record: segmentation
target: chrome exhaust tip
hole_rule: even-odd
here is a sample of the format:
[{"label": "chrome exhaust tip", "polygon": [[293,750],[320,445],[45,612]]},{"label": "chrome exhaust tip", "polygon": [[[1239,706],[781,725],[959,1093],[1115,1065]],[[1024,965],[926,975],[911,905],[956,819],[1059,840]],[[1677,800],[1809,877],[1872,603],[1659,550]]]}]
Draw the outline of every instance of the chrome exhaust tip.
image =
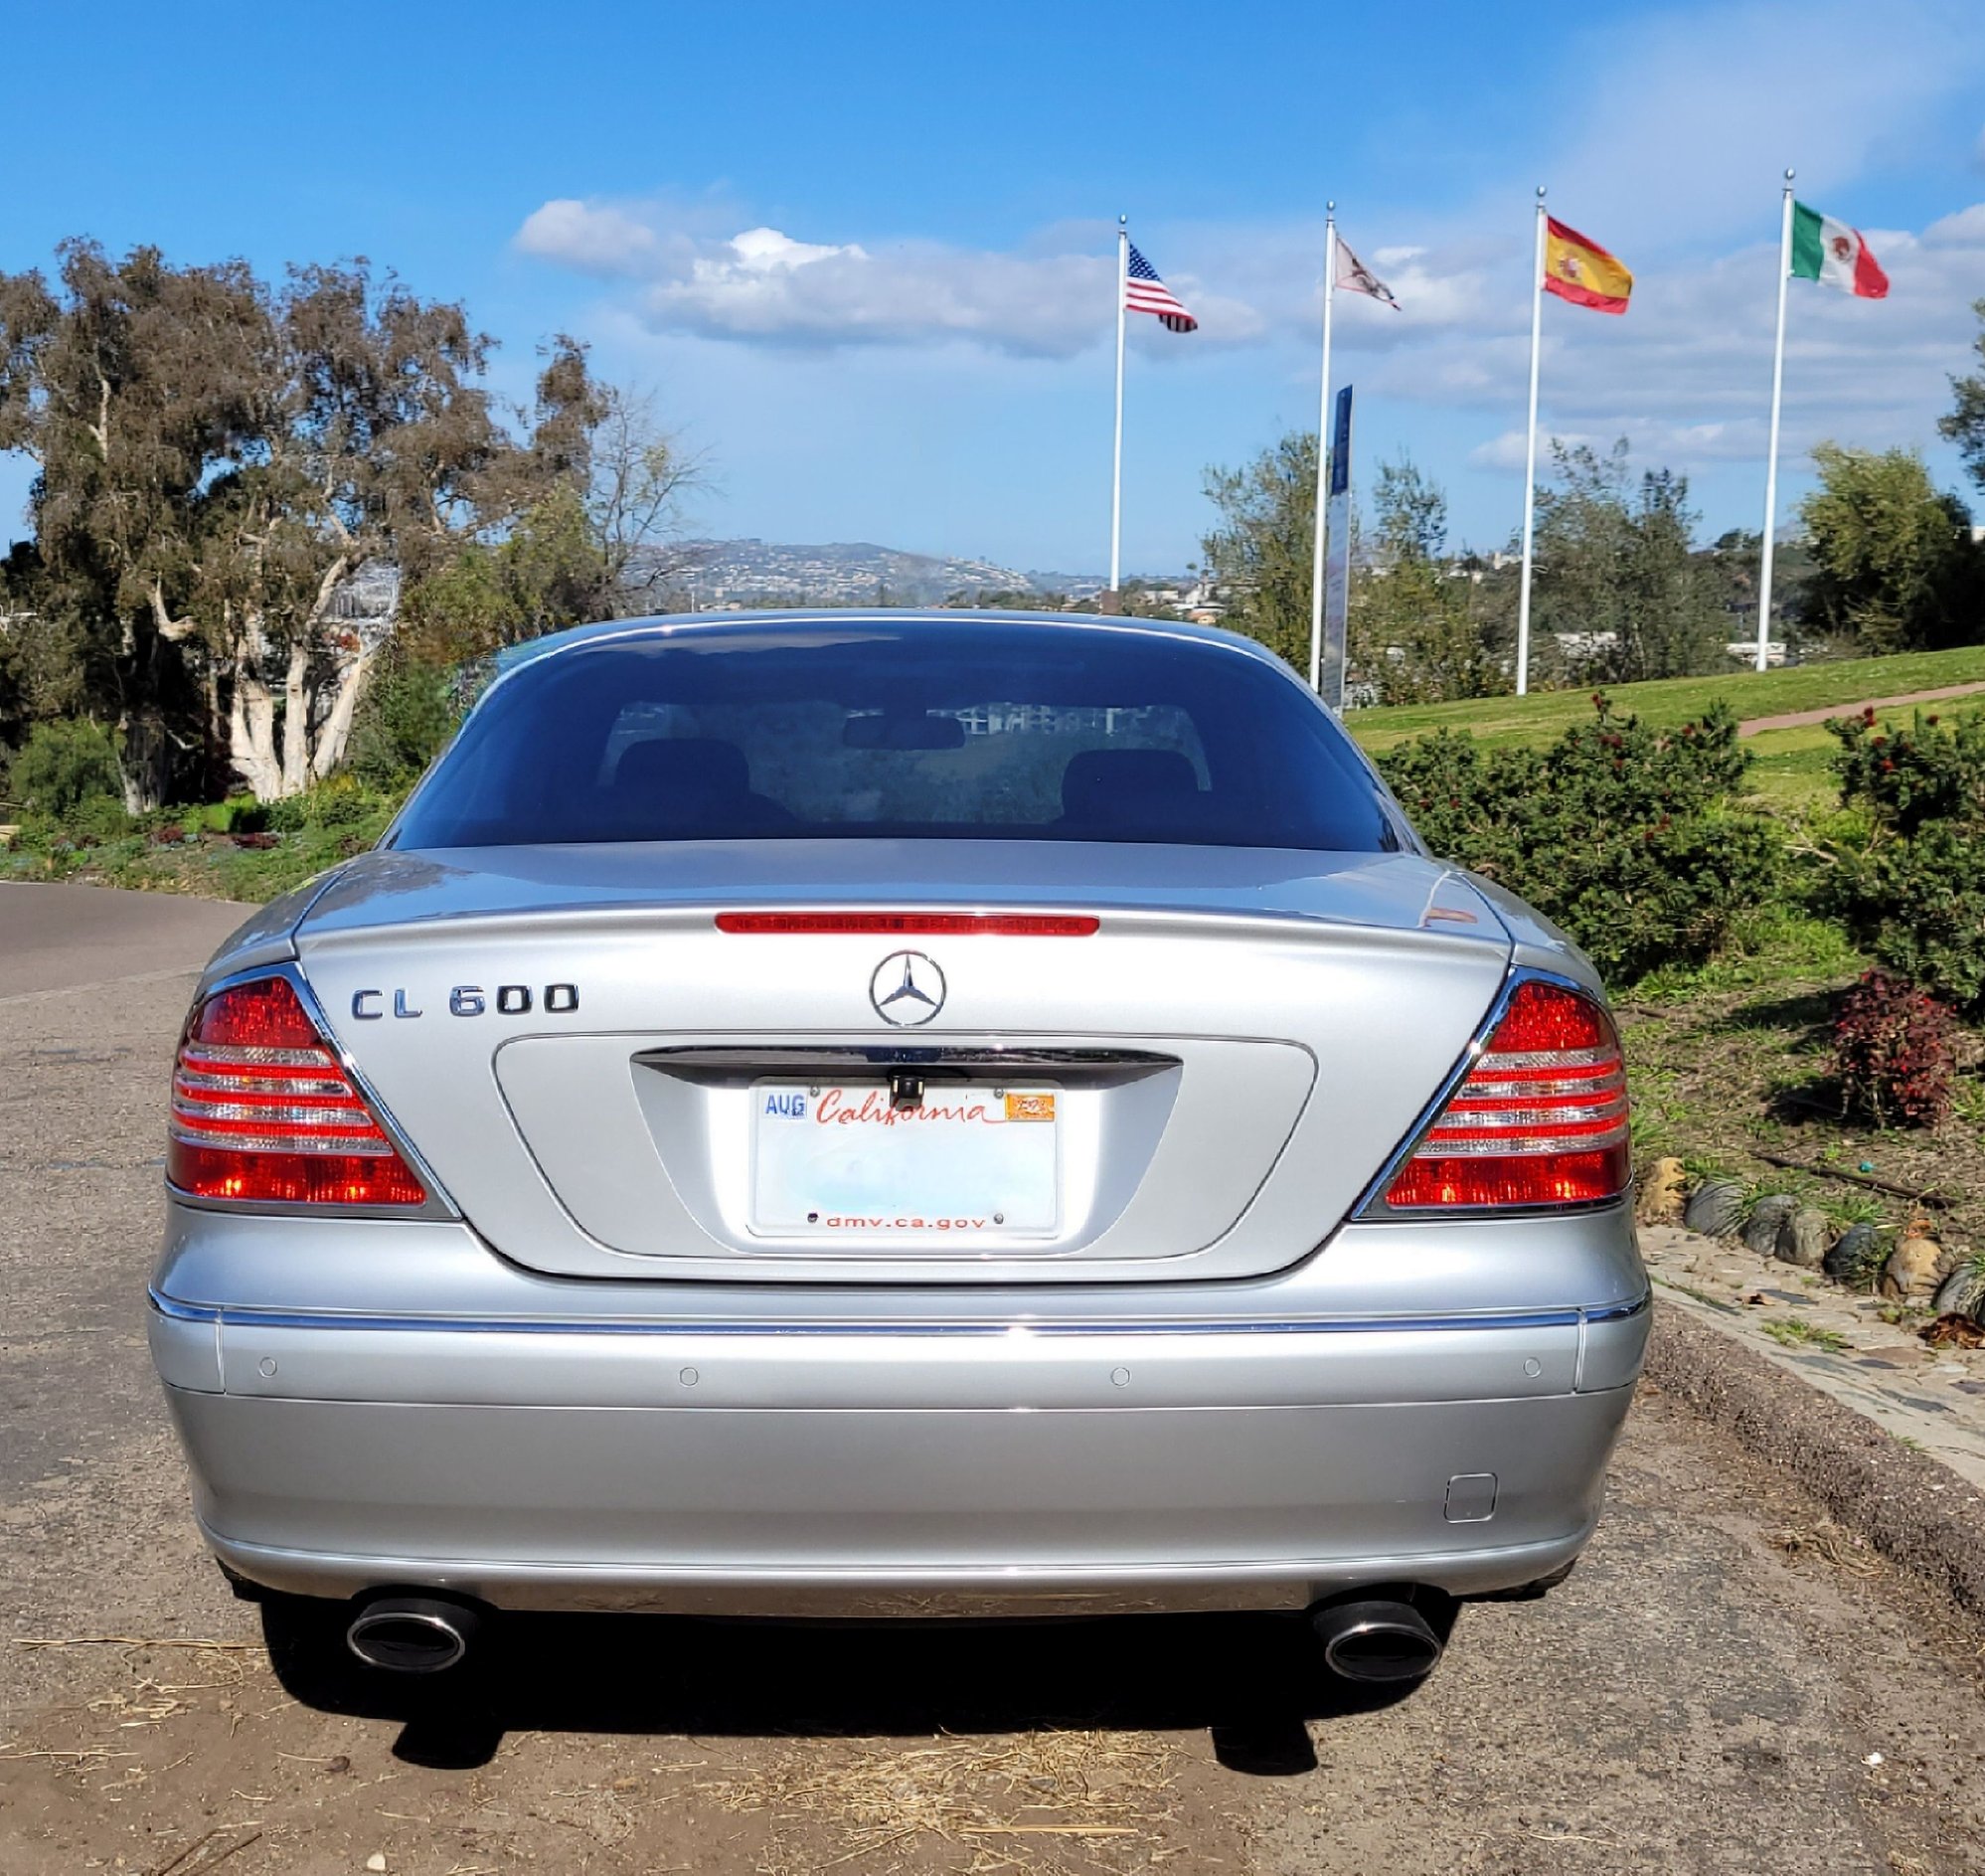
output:
[{"label": "chrome exhaust tip", "polygon": [[468,1605],[429,1597],[385,1596],[369,1601],[347,1626],[346,1641],[353,1654],[368,1665],[389,1672],[417,1675],[438,1673],[457,1666],[466,1656],[482,1625],[481,1616]]},{"label": "chrome exhaust tip", "polygon": [[1437,1665],[1444,1643],[1419,1611],[1406,1602],[1374,1599],[1327,1606],[1312,1613],[1311,1622],[1323,1646],[1327,1666],[1343,1679],[1365,1683],[1400,1683],[1420,1680]]}]

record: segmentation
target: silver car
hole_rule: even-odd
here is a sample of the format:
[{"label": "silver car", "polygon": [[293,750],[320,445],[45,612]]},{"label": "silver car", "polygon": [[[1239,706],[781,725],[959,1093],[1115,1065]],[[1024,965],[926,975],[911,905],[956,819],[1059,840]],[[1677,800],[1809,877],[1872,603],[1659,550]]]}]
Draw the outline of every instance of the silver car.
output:
[{"label": "silver car", "polygon": [[172,1083],[166,1243],[151,1285],[150,1336],[208,1543],[247,1594],[336,1600],[351,1648],[377,1667],[447,1668],[502,1610],[613,1610],[778,1616],[1010,1615],[1236,1609],[1305,1611],[1338,1673],[1409,1680],[1433,1666],[1459,1599],[1549,1586],[1588,1542],[1648,1332],[1649,1291],[1630,1223],[1626,1099],[1617,1037],[1589,962],[1523,903],[1430,857],[1344,731],[1275,658],[1234,634],[1120,617],[810,612],[622,621],[551,635],[515,651],[380,845],[255,915],[206,969]]}]

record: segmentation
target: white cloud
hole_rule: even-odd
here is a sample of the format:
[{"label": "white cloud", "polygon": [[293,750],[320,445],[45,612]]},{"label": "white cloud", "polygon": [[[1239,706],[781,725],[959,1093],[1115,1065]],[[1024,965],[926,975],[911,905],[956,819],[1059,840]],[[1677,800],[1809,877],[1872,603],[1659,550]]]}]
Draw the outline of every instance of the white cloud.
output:
[{"label": "white cloud", "polygon": [[1925,247],[1946,247],[1964,248],[1985,246],[1985,202],[1942,218],[1930,224],[1923,232],[1921,240]]},{"label": "white cloud", "polygon": [[757,227],[733,238],[729,245],[735,256],[735,265],[747,272],[763,273],[789,270],[816,261],[843,256],[867,259],[866,252],[858,246],[841,247],[797,242],[769,227]]},{"label": "white cloud", "polygon": [[525,220],[514,241],[519,250],[536,257],[555,261],[581,271],[609,276],[637,274],[652,262],[660,245],[654,231],[636,217],[618,209],[571,199],[548,200]]},{"label": "white cloud", "polygon": [[[533,212],[518,233],[516,245],[530,255],[602,278],[639,282],[635,306],[650,329],[702,337],[806,346],[938,344],[960,340],[1019,355],[1070,356],[1105,340],[1112,329],[1114,262],[1106,227],[1075,225],[1039,236],[1020,251],[975,251],[922,241],[873,245],[813,242],[764,226],[722,239],[681,225],[664,209],[556,200]],[[1168,282],[1201,320],[1211,345],[1246,342],[1262,335],[1267,323],[1245,300],[1211,290],[1190,272],[1178,272]]]},{"label": "white cloud", "polygon": [[[1584,446],[1603,452],[1624,435],[1637,462],[1645,465],[1692,466],[1715,461],[1749,459],[1763,452],[1767,432],[1764,423],[1712,423],[1685,425],[1629,415],[1605,429],[1540,426],[1539,457],[1541,479],[1549,474],[1554,444],[1569,449]],[[1526,458],[1526,432],[1520,427],[1506,430],[1469,452],[1470,466],[1521,474]]]}]

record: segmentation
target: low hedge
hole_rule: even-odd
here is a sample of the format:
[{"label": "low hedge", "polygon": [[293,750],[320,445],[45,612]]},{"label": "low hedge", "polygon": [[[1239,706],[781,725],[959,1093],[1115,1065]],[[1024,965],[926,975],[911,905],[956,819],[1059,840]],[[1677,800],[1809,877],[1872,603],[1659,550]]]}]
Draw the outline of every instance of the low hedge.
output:
[{"label": "low hedge", "polygon": [[1833,842],[1818,900],[1881,964],[1974,1017],[1985,1016],[1985,714],[1950,722],[1918,711],[1910,730],[1884,731],[1873,710],[1831,727],[1843,745],[1836,759],[1844,806],[1865,816],[1866,838]]},{"label": "low hedge", "polygon": [[1612,980],[1628,981],[1662,964],[1699,962],[1716,952],[1738,918],[1776,890],[1782,871],[1782,844],[1775,825],[1741,799],[1748,759],[1737,742],[1736,717],[1724,705],[1674,729],[1657,731],[1615,711],[1602,693],[1594,695],[1592,717],[1542,749],[1488,746],[1446,730],[1403,745],[1376,760],[1432,851],[1517,893],[1569,933]]}]

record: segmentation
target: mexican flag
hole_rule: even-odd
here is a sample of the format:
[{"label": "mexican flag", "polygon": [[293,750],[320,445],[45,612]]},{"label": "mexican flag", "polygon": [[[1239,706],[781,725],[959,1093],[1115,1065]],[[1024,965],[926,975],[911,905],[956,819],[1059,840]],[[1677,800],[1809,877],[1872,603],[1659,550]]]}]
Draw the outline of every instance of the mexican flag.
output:
[{"label": "mexican flag", "polygon": [[1889,292],[1889,280],[1858,231],[1799,202],[1793,205],[1790,274],[1795,277],[1817,280],[1865,298],[1883,299]]}]

